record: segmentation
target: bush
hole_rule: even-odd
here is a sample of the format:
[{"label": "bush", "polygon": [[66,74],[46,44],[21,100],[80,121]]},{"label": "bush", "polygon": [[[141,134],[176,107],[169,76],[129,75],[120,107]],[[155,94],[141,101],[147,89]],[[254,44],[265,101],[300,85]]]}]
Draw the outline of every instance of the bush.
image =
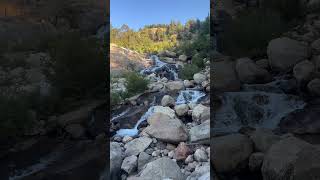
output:
[{"label": "bush", "polygon": [[238,57],[245,56],[260,56],[266,54],[266,48],[270,40],[279,37],[287,28],[287,24],[283,21],[278,13],[267,11],[261,11],[257,10],[255,11],[249,11],[242,14],[236,19],[231,22],[226,28],[226,31],[222,35],[221,46],[222,44],[222,50],[229,55]]},{"label": "bush", "polygon": [[179,73],[180,78],[190,80],[194,79],[193,78],[193,76],[194,74],[199,72],[200,70],[201,69],[197,66],[193,64],[186,64],[181,70]]},{"label": "bush", "polygon": [[32,119],[29,112],[29,105],[26,97],[21,96],[15,97],[10,97],[1,95],[0,98],[0,136],[1,138],[17,136],[17,135],[21,135],[24,131],[31,127],[32,123]]},{"label": "bush", "polygon": [[203,59],[205,59],[199,54],[195,54],[192,58],[192,64],[193,64],[200,68],[204,68],[205,66]]},{"label": "bush", "polygon": [[122,98],[120,94],[115,92],[111,92],[110,95],[110,102],[111,106],[114,106],[120,103],[122,99]]},{"label": "bush", "polygon": [[123,94],[124,98],[133,96],[139,93],[141,93],[145,91],[146,90],[149,83],[150,82],[141,75],[135,72],[129,72],[125,74],[125,77],[127,81],[127,86],[126,84],[127,91],[125,95],[124,96]]},{"label": "bush", "polygon": [[52,57],[53,61],[55,74],[50,77],[50,79],[55,87],[57,87],[59,92],[62,97],[72,97],[76,96],[81,97],[88,94],[94,88],[105,82],[106,78],[106,71],[108,67],[106,65],[106,56],[105,51],[103,48],[103,44],[96,39],[92,38],[85,38],[81,37],[79,33],[73,33],[75,32],[65,34],[58,38],[54,41],[49,44],[50,49],[50,53]]}]

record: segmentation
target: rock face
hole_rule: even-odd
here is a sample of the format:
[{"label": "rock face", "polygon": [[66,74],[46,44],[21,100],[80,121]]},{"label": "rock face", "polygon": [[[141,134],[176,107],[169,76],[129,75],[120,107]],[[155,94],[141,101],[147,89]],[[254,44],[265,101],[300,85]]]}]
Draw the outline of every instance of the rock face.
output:
[{"label": "rock face", "polygon": [[170,97],[172,96],[166,95],[164,96],[163,97],[161,101],[161,105],[164,106],[174,106],[175,104],[175,102],[174,98]]},{"label": "rock face", "polygon": [[129,142],[124,146],[126,150],[125,151],[125,155],[128,156],[137,155],[141,152],[143,151],[151,144],[152,140],[152,139],[145,137],[141,137],[136,139],[135,139]]},{"label": "rock face", "polygon": [[225,60],[224,61],[212,62],[213,63],[212,68],[214,75],[212,78],[212,80],[213,86],[216,91],[228,92],[229,91],[236,91],[240,90],[240,85],[241,85],[236,73],[235,68],[235,64],[233,61],[229,61]]},{"label": "rock face", "polygon": [[214,153],[211,158],[212,163],[214,166],[217,172],[224,173],[231,172],[235,170],[238,170],[242,165],[246,163],[250,156],[253,151],[252,143],[249,138],[243,135],[239,134],[232,134],[234,135],[229,135],[215,138],[211,138],[211,147]]},{"label": "rock face", "polygon": [[271,41],[270,42],[267,49],[267,53],[269,58],[269,63],[272,69],[274,70],[283,71],[287,71],[291,69],[295,64],[308,58],[310,54],[310,50],[306,46],[295,40],[290,39],[285,37],[286,38],[278,38]]},{"label": "rock face", "polygon": [[184,180],[185,178],[176,162],[172,161],[171,159],[167,158],[164,157],[151,162],[146,165],[145,169],[142,170],[140,175],[138,179],[140,180],[144,179],[147,180],[151,179],[156,180],[162,180],[166,178],[177,180]]},{"label": "rock face", "polygon": [[241,82],[249,84],[266,83],[271,81],[272,79],[272,77],[266,69],[261,68],[254,63],[251,59],[247,58],[241,58],[236,61],[236,70],[238,74],[238,76]]},{"label": "rock face", "polygon": [[202,143],[209,143],[210,137],[210,120],[208,120],[197,126],[192,127],[189,132],[190,136],[190,141],[193,143],[199,142]]},{"label": "rock face", "polygon": [[200,121],[200,122],[210,119],[210,108],[205,106],[201,104],[200,104],[195,107],[194,108],[192,112],[192,119],[195,121]]},{"label": "rock face", "polygon": [[204,74],[200,73],[195,73],[197,74],[194,74],[193,78],[196,83],[199,84],[200,84],[206,80],[206,76]]},{"label": "rock face", "polygon": [[299,153],[302,149],[310,147],[311,145],[305,142],[294,137],[289,137],[279,141],[271,147],[265,156],[264,161],[262,167],[262,171],[263,179],[266,180],[289,180],[292,176],[293,169],[293,165],[297,159]]},{"label": "rock face", "polygon": [[295,65],[293,69],[293,74],[295,78],[296,78],[298,82],[306,82],[310,80],[311,79],[313,74],[315,70],[315,66],[314,65],[311,61],[305,60]]},{"label": "rock face", "polygon": [[148,118],[148,122],[150,125],[143,131],[145,132],[151,136],[164,142],[175,143],[177,143],[185,141],[188,139],[188,135],[186,129],[186,128],[182,122],[178,119],[174,118],[172,118],[162,113],[156,113],[154,114]]},{"label": "rock face", "polygon": [[118,174],[119,173],[123,158],[124,157],[123,154],[120,144],[116,142],[111,142],[110,145],[110,172],[111,176]]}]

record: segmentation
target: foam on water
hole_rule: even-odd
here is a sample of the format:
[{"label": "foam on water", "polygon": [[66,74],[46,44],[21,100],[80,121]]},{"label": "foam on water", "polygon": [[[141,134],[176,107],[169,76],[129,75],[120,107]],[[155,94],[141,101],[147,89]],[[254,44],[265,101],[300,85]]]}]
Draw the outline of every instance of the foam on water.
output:
[{"label": "foam on water", "polygon": [[182,90],[184,91],[180,91],[178,96],[176,102],[177,105],[181,104],[196,103],[200,100],[200,98],[204,97],[206,94],[203,92],[195,90]]},{"label": "foam on water", "polygon": [[116,132],[116,135],[121,137],[128,136],[132,136],[130,137],[138,135],[138,126],[143,122],[147,120],[149,116],[150,117],[153,114],[154,110],[154,106],[153,106],[151,107],[150,107],[146,113],[140,118],[134,127],[135,128],[129,129],[121,129]]}]

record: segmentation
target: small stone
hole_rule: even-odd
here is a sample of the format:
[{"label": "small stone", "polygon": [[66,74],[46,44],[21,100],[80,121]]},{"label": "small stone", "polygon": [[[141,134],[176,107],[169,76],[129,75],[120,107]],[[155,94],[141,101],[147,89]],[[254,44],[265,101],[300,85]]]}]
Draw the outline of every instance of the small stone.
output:
[{"label": "small stone", "polygon": [[133,141],[133,138],[129,136],[125,136],[122,140],[122,142],[126,144],[127,143],[131,141],[132,139]]},{"label": "small stone", "polygon": [[157,150],[153,152],[152,155],[153,157],[157,157],[160,156],[160,152],[161,151]]},{"label": "small stone", "polygon": [[175,150],[174,159],[181,160],[182,160],[186,159],[189,154],[191,154],[191,151],[189,147],[183,142],[181,142]]},{"label": "small stone", "polygon": [[169,152],[168,155],[169,158],[173,158],[174,154],[174,151],[173,150]]},{"label": "small stone", "polygon": [[208,157],[205,151],[201,149],[197,149],[195,153],[194,152],[194,157],[196,161],[201,162],[207,162],[208,161]]},{"label": "small stone", "polygon": [[185,164],[188,164],[193,162],[194,161],[193,156],[194,155],[189,155],[185,160]]},{"label": "small stone", "polygon": [[175,149],[177,147],[175,145],[168,143],[167,144],[166,149],[168,149],[170,151]]}]

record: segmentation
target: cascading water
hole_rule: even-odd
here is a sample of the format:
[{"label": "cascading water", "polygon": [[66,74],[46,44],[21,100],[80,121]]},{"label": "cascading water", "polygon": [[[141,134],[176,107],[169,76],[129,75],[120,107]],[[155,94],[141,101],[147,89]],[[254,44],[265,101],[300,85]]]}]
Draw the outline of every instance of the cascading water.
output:
[{"label": "cascading water", "polygon": [[148,75],[154,73],[157,75],[164,72],[166,78],[170,80],[178,80],[179,78],[178,79],[177,69],[176,65],[166,63],[161,61],[158,56],[154,55],[152,55],[151,58],[152,59],[154,63],[153,63],[154,65],[148,68],[143,69],[140,73],[146,75]]},{"label": "cascading water", "polygon": [[275,129],[278,125],[281,119],[291,112],[295,110],[303,108],[305,104],[302,100],[295,96],[284,94],[273,93],[263,92],[230,92],[224,93],[221,97],[222,101],[222,105],[215,113],[213,118],[215,125],[212,129],[215,133],[223,133],[221,132],[229,133],[238,131],[242,126],[261,127],[271,129]]},{"label": "cascading water", "polygon": [[181,104],[196,103],[203,97],[206,95],[205,93],[200,91],[194,90],[182,90],[184,91],[180,91],[178,96],[176,102],[177,105]]}]

